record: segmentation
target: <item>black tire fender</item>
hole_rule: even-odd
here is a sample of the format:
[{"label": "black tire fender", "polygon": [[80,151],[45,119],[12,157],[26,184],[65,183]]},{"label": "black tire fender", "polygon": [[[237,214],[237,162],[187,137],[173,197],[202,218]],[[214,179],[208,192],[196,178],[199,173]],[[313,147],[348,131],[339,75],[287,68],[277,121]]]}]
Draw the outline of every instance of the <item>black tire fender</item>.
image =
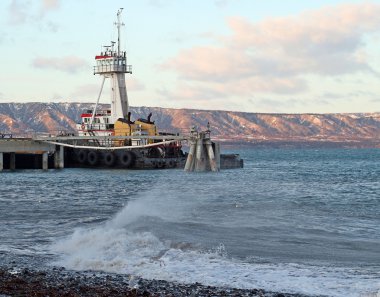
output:
[{"label": "black tire fender", "polygon": [[130,168],[134,165],[136,157],[134,153],[131,151],[123,151],[120,155],[119,159],[120,163],[123,167]]},{"label": "black tire fender", "polygon": [[97,164],[98,162],[98,155],[96,151],[91,150],[88,154],[87,157],[87,161],[89,165],[93,166]]},{"label": "black tire fender", "polygon": [[106,152],[104,155],[104,164],[109,167],[112,167],[114,164],[116,159],[114,153],[112,152]]},{"label": "black tire fender", "polygon": [[176,162],[174,160],[170,160],[168,161],[168,165],[170,168],[174,168],[176,166]]},{"label": "black tire fender", "polygon": [[78,151],[77,156],[77,161],[82,164],[84,164],[87,159],[87,151],[82,149]]}]

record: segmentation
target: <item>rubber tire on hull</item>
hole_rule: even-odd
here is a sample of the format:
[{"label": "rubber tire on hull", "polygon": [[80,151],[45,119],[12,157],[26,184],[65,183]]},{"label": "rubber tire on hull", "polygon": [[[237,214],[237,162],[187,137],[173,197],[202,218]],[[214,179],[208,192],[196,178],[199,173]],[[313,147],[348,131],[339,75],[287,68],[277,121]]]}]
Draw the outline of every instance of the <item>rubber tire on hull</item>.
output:
[{"label": "rubber tire on hull", "polygon": [[87,161],[89,165],[93,166],[97,165],[99,157],[98,156],[97,152],[92,150],[92,151],[89,152],[87,156]]},{"label": "rubber tire on hull", "polygon": [[155,147],[151,147],[150,149],[149,147],[148,153],[148,157],[153,158],[157,158],[161,157],[161,152],[159,148]]},{"label": "rubber tire on hull", "polygon": [[87,151],[82,149],[83,150],[79,150],[77,153],[77,160],[80,164],[84,164],[87,159]]},{"label": "rubber tire on hull", "polygon": [[164,168],[166,164],[165,161],[158,161],[157,164],[157,168]]},{"label": "rubber tire on hull", "polygon": [[136,158],[135,154],[131,151],[125,151],[121,153],[119,159],[121,165],[126,168],[130,168],[134,165]]},{"label": "rubber tire on hull", "polygon": [[104,164],[109,167],[112,167],[115,163],[116,158],[113,152],[108,152],[104,153]]}]

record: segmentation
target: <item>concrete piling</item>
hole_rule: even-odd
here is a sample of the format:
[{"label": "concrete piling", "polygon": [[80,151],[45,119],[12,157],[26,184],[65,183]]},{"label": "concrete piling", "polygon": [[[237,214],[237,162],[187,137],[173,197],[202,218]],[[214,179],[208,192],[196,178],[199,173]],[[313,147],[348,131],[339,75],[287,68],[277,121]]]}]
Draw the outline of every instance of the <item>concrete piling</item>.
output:
[{"label": "concrete piling", "polygon": [[64,147],[62,146],[56,146],[54,154],[54,168],[57,169],[63,169],[64,167]]},{"label": "concrete piling", "polygon": [[13,152],[11,152],[10,155],[10,170],[15,170],[16,168],[16,154]]},{"label": "concrete piling", "polygon": [[221,159],[220,155],[221,157],[220,143],[214,143],[215,155],[215,159],[217,168],[220,169],[221,167]]},{"label": "concrete piling", "polygon": [[201,133],[199,133],[199,138],[197,139],[196,150],[196,154],[195,171],[200,172],[206,171],[206,162],[205,158],[206,156],[204,150],[205,150],[204,139],[204,135],[201,131]]},{"label": "concrete piling", "polygon": [[44,152],[42,155],[42,169],[44,170],[48,170],[48,152]]},{"label": "concrete piling", "polygon": [[191,132],[190,141],[190,148],[188,156],[186,161],[185,170],[190,172],[195,171],[197,172],[210,171],[216,172],[220,170],[220,149],[219,144],[214,144],[214,147],[219,149],[214,151],[213,144],[210,138],[210,130],[202,132],[198,132],[193,128]]},{"label": "concrete piling", "polygon": [[65,147],[61,146],[59,148],[59,169],[63,169],[64,167],[64,148]]},{"label": "concrete piling", "polygon": [[207,149],[208,155],[211,171],[215,171],[214,172],[218,171],[217,165],[215,159],[214,151],[213,150],[211,141],[209,141],[206,143],[206,147]]},{"label": "concrete piling", "polygon": [[197,143],[192,140],[190,140],[190,148],[186,161],[185,167],[185,171],[194,171],[194,157],[196,145],[196,144]]}]

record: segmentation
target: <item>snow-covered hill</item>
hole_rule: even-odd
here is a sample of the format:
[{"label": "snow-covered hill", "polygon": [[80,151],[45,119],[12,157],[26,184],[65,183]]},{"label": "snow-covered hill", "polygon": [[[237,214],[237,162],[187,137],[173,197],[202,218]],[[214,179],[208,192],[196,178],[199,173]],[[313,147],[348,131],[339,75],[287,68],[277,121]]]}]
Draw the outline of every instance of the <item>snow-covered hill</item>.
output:
[{"label": "snow-covered hill", "polygon": [[[296,143],[315,142],[346,143],[357,144],[361,146],[377,146],[380,142],[380,113],[336,114],[270,114],[207,110],[181,109],[171,109],[155,107],[131,107],[132,120],[139,118],[146,118],[149,113],[153,113],[152,118],[156,123],[160,131],[171,131],[182,132],[187,131],[194,125],[204,129],[209,121],[213,137],[222,140],[249,143]],[[0,133],[24,134],[38,132],[55,133],[59,131],[73,132],[82,112],[93,107],[93,104],[85,103],[0,103]]]}]

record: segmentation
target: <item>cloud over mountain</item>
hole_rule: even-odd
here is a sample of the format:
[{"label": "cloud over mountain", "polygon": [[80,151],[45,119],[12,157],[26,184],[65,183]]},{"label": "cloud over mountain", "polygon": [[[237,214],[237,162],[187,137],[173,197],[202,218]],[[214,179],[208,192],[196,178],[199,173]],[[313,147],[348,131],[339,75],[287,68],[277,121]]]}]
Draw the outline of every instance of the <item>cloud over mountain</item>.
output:
[{"label": "cloud over mountain", "polygon": [[[380,5],[369,2],[324,7],[318,10],[310,11],[294,16],[268,18],[260,22],[253,22],[241,17],[231,17],[227,19],[227,23],[232,32],[229,36],[218,36],[218,45],[198,46],[181,50],[176,56],[166,61],[163,66],[178,74],[179,81],[186,81],[187,86],[199,90],[208,89],[210,93],[223,94],[228,94],[232,93],[237,96],[249,96],[255,93],[295,94],[305,92],[309,87],[307,75],[327,76],[331,77],[354,74],[359,72],[374,73],[375,71],[367,61],[365,50],[365,37],[380,30]],[[173,97],[178,93],[173,90]]]}]

